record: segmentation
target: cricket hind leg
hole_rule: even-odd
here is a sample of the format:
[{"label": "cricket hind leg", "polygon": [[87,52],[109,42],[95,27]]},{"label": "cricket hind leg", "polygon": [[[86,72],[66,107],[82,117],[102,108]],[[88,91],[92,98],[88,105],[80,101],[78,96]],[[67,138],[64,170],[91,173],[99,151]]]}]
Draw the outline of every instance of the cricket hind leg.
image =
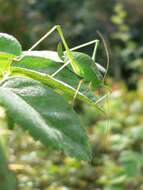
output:
[{"label": "cricket hind leg", "polygon": [[32,47],[27,50],[30,51],[31,51],[36,47],[45,39],[55,31],[57,31],[60,37],[65,49],[67,53],[67,56],[69,60],[69,63],[65,63],[62,67],[63,68],[59,68],[58,71],[57,71],[51,75],[54,76],[59,72],[71,62],[75,61],[74,60],[74,58],[69,48],[65,39],[60,25],[57,25],[55,26],[44,35],[44,36],[40,38],[41,39],[37,41]]},{"label": "cricket hind leg", "polygon": [[28,52],[33,50],[34,48],[35,50],[35,46],[36,47],[43,41],[51,34],[57,29],[57,26],[55,26],[52,28],[43,36],[31,47],[28,49]]},{"label": "cricket hind leg", "polygon": [[31,51],[36,47],[44,40],[51,34],[55,31],[57,31],[59,35],[66,50],[66,51],[70,51],[70,50],[65,39],[60,25],[56,25],[52,28],[42,37],[30,48],[29,47],[28,51]]}]

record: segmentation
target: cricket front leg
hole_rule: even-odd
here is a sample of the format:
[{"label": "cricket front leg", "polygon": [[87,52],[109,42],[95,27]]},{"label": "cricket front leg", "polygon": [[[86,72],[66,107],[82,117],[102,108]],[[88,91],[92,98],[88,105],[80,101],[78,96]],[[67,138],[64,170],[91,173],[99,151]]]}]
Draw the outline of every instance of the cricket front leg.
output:
[{"label": "cricket front leg", "polygon": [[72,105],[74,105],[75,100],[81,86],[83,82],[83,80],[80,80],[78,85],[74,96],[72,101]]},{"label": "cricket front leg", "polygon": [[27,50],[30,51],[34,49],[36,47],[44,40],[51,34],[55,31],[57,31],[61,39],[63,44],[68,56],[68,58],[71,58],[69,59],[73,58],[72,53],[71,53],[69,48],[65,39],[60,25],[57,25],[55,26],[50,30],[42,37],[41,36],[40,40],[37,41],[32,47]]},{"label": "cricket front leg", "polygon": [[50,75],[53,77],[56,75],[62,70],[69,64],[71,63],[68,61],[66,63],[62,65],[59,69],[52,74]]},{"label": "cricket front leg", "polygon": [[33,51],[31,50],[35,49],[35,47],[36,47],[43,41],[51,34],[57,29],[57,25],[55,26],[51,29],[42,37],[30,48],[29,47],[28,51]]},{"label": "cricket front leg", "polygon": [[97,49],[99,45],[99,40],[95,39],[97,40],[93,40],[83,44],[77,46],[70,49],[70,51],[78,50],[79,49],[90,45],[95,44],[94,49],[92,55],[92,59],[96,65],[99,70],[104,73],[106,72],[106,71],[103,66],[102,66],[95,61],[97,52]]}]

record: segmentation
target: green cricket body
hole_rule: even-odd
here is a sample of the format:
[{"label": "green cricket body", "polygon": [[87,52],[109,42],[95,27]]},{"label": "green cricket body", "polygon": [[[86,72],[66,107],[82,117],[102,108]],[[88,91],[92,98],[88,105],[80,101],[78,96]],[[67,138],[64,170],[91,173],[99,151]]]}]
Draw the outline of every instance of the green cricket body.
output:
[{"label": "green cricket body", "polygon": [[70,62],[71,66],[73,70],[77,75],[81,77],[86,81],[91,83],[94,89],[95,89],[99,86],[100,82],[100,81],[97,76],[97,73],[93,70],[91,66],[94,61],[87,55],[82,53],[74,52],[70,51],[70,50],[67,44],[65,39],[60,25],[57,25],[56,27],[59,34],[61,38],[63,43],[66,50],[66,54]]},{"label": "green cricket body", "polygon": [[[93,87],[93,88],[97,88],[101,82],[100,78],[100,74],[98,69],[93,69],[92,66],[95,65],[95,64],[91,57],[88,55],[84,53],[78,52],[71,52],[74,59],[73,61],[70,61],[70,65],[68,65],[68,68],[75,72],[79,77],[83,78],[85,82],[91,82]],[[64,59],[65,62],[68,61],[68,58],[65,54]]]},{"label": "green cricket body", "polygon": [[[97,74],[97,73],[91,66],[94,61],[90,57],[85,54],[80,53],[76,52],[72,52],[68,46],[62,31],[62,29],[60,25],[56,25],[48,32],[38,41],[27,51],[31,51],[32,50],[38,45],[46,38],[52,33],[56,30],[58,33],[60,37],[66,51],[66,56],[71,65],[73,72],[82,78],[83,78],[83,80],[91,83],[93,87],[93,88],[97,88],[101,82],[98,77]],[[99,42],[100,41],[96,40],[96,45],[94,49],[94,53],[93,54],[95,59],[96,50]],[[53,74],[52,76],[55,76],[55,73],[57,74],[60,70],[59,68],[59,71],[54,73]],[[63,52],[59,51],[59,55],[60,54]],[[95,40],[94,41],[95,43]]]}]

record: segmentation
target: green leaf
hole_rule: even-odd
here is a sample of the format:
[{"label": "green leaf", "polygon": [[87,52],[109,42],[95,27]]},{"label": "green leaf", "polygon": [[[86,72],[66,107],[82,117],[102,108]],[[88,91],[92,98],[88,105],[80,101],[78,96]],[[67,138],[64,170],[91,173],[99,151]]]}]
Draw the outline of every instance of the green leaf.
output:
[{"label": "green leaf", "polygon": [[17,57],[16,56],[12,54],[3,52],[0,52],[0,61],[10,59]]},{"label": "green leaf", "polygon": [[78,117],[71,107],[71,106],[67,104],[63,97],[62,97],[57,94],[52,90],[46,86],[32,79],[25,78],[21,77],[17,77],[6,80],[0,88],[0,104],[5,107],[6,110],[14,121],[25,129],[29,131],[32,136],[36,139],[40,141],[47,146],[50,146],[55,149],[62,150],[69,155],[75,157],[79,159],[88,160],[91,158],[91,154],[85,129],[81,125]]},{"label": "green leaf", "polygon": [[24,51],[21,53],[25,56],[29,56],[40,57],[50,60],[49,59],[53,61],[58,63],[61,62],[62,63],[63,62],[59,57],[56,51],[49,51],[45,50],[39,51],[35,50],[37,51],[33,50],[35,51]]},{"label": "green leaf", "polygon": [[[24,51],[23,54],[22,58],[18,61],[14,61],[12,65],[12,66],[17,67],[19,67],[28,69],[40,72],[45,73],[50,75],[57,71],[64,63],[59,57],[57,53],[58,52],[52,51]],[[62,70],[56,75],[53,77],[65,83],[77,89],[77,87],[81,78],[80,78],[73,72],[67,67],[66,67]],[[93,92],[90,90],[89,89],[87,93],[88,84],[83,84],[80,89],[80,92],[85,93],[87,94],[85,95],[94,101],[96,101],[96,97],[95,97]],[[72,97],[73,98],[74,94]]]},{"label": "green leaf", "polygon": [[[63,95],[68,96],[73,99],[74,96],[76,92],[76,89],[69,85],[65,83],[50,76],[50,75],[38,72],[27,69],[16,67],[12,67],[11,70],[11,75],[20,76],[22,75],[23,76],[29,77],[36,80],[41,82],[41,83],[45,84],[50,87],[54,89],[59,93]],[[89,98],[80,92],[78,92],[76,98],[77,99],[83,102],[95,107],[98,110],[105,114],[105,113],[101,108],[97,106],[96,101]]]},{"label": "green leaf", "polygon": [[[52,74],[60,68],[63,64],[62,60],[58,57],[57,52],[51,51],[31,51],[29,52],[23,52],[23,58],[18,61],[13,62],[13,66],[25,68],[30,69],[41,72],[51,75]],[[67,68],[64,68],[63,70],[58,73],[55,77],[56,78],[67,83],[72,86],[77,87],[79,80],[78,76],[77,76]]]},{"label": "green leaf", "polygon": [[10,65],[12,62],[12,58],[13,58],[17,57],[15,55],[3,52],[0,52],[0,74],[1,74],[9,70]]},{"label": "green leaf", "polygon": [[132,177],[139,176],[141,172],[141,168],[143,167],[143,160],[141,154],[132,150],[126,150],[122,152],[120,156],[119,160],[122,164],[124,166],[125,174],[130,177]]},{"label": "green leaf", "polygon": [[14,37],[5,33],[0,33],[0,52],[3,52],[15,55],[17,56],[20,55],[22,50],[21,51],[21,46],[17,39]]}]

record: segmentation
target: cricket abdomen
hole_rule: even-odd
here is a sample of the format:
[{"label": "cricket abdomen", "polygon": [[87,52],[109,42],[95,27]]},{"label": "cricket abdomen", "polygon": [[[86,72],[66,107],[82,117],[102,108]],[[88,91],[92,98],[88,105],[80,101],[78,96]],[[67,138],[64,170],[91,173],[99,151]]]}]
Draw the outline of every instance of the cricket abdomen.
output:
[{"label": "cricket abdomen", "polygon": [[[93,87],[94,87],[94,88],[98,86],[100,82],[100,80],[97,74],[91,66],[95,63],[94,62],[91,57],[84,53],[78,52],[72,52],[72,53],[74,60],[74,65],[70,62],[71,64],[68,65],[68,68],[74,72],[80,77],[84,79],[84,81],[89,82],[91,82]],[[67,57],[66,56],[66,61],[69,61]],[[73,66],[76,65],[76,67]]]}]

